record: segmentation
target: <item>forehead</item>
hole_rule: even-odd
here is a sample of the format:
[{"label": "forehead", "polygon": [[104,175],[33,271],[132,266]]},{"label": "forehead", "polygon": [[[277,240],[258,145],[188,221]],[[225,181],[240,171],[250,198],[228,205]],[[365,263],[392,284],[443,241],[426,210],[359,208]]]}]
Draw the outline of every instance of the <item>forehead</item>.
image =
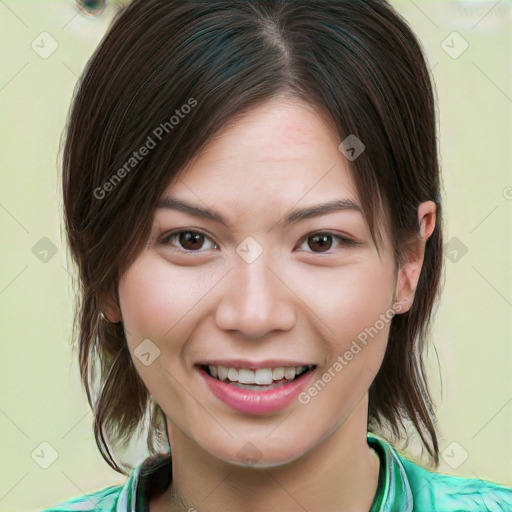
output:
[{"label": "forehead", "polygon": [[276,99],[257,107],[229,124],[214,137],[198,156],[179,176],[179,180],[171,185],[163,195],[203,202],[210,205],[221,203],[226,210],[251,207],[252,212],[256,209],[281,205],[288,209],[299,202],[304,206],[318,202],[339,199],[357,201],[357,192],[351,176],[347,160],[339,150],[340,137],[327,119],[308,105],[298,101]]}]

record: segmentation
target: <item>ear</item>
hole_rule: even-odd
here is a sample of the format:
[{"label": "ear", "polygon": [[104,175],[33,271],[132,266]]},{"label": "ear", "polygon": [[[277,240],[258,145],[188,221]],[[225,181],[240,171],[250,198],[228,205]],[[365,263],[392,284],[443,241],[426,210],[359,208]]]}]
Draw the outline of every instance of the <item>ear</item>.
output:
[{"label": "ear", "polygon": [[402,257],[398,271],[397,280],[395,291],[395,301],[401,305],[399,313],[407,312],[412,306],[416,289],[423,264],[426,242],[428,238],[432,235],[436,225],[436,204],[432,201],[427,201],[420,204],[418,208],[418,220],[420,228],[418,237],[412,243],[408,245]]},{"label": "ear", "polygon": [[98,301],[100,310],[110,323],[118,323],[122,321],[122,316],[121,311],[116,299],[106,294],[102,294]]},{"label": "ear", "polygon": [[103,313],[108,320],[112,323],[118,323],[122,321],[122,316],[120,311],[119,308],[116,308],[106,307],[104,308],[103,309]]}]

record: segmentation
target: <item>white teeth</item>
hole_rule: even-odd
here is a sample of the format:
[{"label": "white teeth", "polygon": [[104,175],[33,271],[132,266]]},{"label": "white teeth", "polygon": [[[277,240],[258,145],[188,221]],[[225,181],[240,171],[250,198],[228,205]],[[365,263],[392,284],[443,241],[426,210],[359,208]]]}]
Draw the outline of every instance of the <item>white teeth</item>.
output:
[{"label": "white teeth", "polygon": [[256,384],[263,385],[267,385],[272,384],[273,380],[272,370],[269,368],[261,368],[256,370],[255,375],[255,380]]},{"label": "white teeth", "polygon": [[289,367],[285,368],[284,375],[285,379],[292,380],[295,378],[296,371],[295,373],[295,368],[291,367],[292,368]]},{"label": "white teeth", "polygon": [[292,380],[299,374],[313,367],[312,365],[294,367],[260,368],[256,370],[245,368],[226,367],[221,365],[209,365],[208,368],[211,375],[222,381],[228,380],[232,382],[237,382],[242,384],[251,385],[255,384],[262,386],[270,385],[275,381],[279,381],[283,379]]},{"label": "white teeth", "polygon": [[228,371],[228,379],[233,382],[239,381],[238,380],[238,369],[230,367]]},{"label": "white teeth", "polygon": [[284,367],[280,367],[278,368],[274,368],[272,372],[273,381],[274,380],[280,380],[284,378],[285,371]]},{"label": "white teeth", "polygon": [[[225,380],[228,376],[228,368],[224,366],[219,365],[218,367],[217,365],[218,376],[219,380]],[[208,367],[211,368],[211,367],[212,366]]]},{"label": "white teeth", "polygon": [[255,382],[259,383],[255,380],[255,372],[249,369],[239,369],[238,374],[238,382],[245,384],[254,384]]}]

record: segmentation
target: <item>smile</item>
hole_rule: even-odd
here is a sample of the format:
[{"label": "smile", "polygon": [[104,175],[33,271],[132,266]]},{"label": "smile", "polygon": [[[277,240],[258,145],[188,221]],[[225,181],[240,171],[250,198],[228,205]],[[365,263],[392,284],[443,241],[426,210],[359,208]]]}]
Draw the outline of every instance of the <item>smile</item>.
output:
[{"label": "smile", "polygon": [[291,367],[259,368],[255,370],[244,368],[228,367],[221,365],[209,365],[202,368],[209,373],[209,375],[221,381],[235,385],[242,388],[254,390],[271,389],[276,386],[288,383],[304,373],[312,369],[314,365]]},{"label": "smile", "polygon": [[266,414],[278,411],[290,405],[299,394],[313,375],[316,365],[263,367],[255,369],[220,365],[208,365],[202,364],[196,366],[212,394],[230,407],[249,414]]}]

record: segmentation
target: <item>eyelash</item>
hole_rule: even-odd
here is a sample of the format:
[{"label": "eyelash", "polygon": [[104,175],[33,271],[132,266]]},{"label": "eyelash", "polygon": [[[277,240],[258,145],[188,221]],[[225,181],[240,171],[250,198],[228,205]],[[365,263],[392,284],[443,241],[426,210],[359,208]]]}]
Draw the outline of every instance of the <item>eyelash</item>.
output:
[{"label": "eyelash", "polygon": [[[187,254],[201,254],[206,251],[192,251],[172,246],[171,240],[183,233],[188,233],[199,234],[213,242],[216,247],[218,246],[211,238],[209,235],[199,230],[182,230],[178,231],[175,231],[164,236],[161,240],[161,245],[167,246],[171,246],[178,250],[179,252]],[[328,231],[317,231],[304,236],[300,241],[300,246],[310,238],[316,235],[326,235],[339,240],[338,246],[353,246],[360,245],[360,242]],[[323,252],[303,251],[312,254],[327,255],[333,253],[335,249],[330,248],[329,251]]]}]

